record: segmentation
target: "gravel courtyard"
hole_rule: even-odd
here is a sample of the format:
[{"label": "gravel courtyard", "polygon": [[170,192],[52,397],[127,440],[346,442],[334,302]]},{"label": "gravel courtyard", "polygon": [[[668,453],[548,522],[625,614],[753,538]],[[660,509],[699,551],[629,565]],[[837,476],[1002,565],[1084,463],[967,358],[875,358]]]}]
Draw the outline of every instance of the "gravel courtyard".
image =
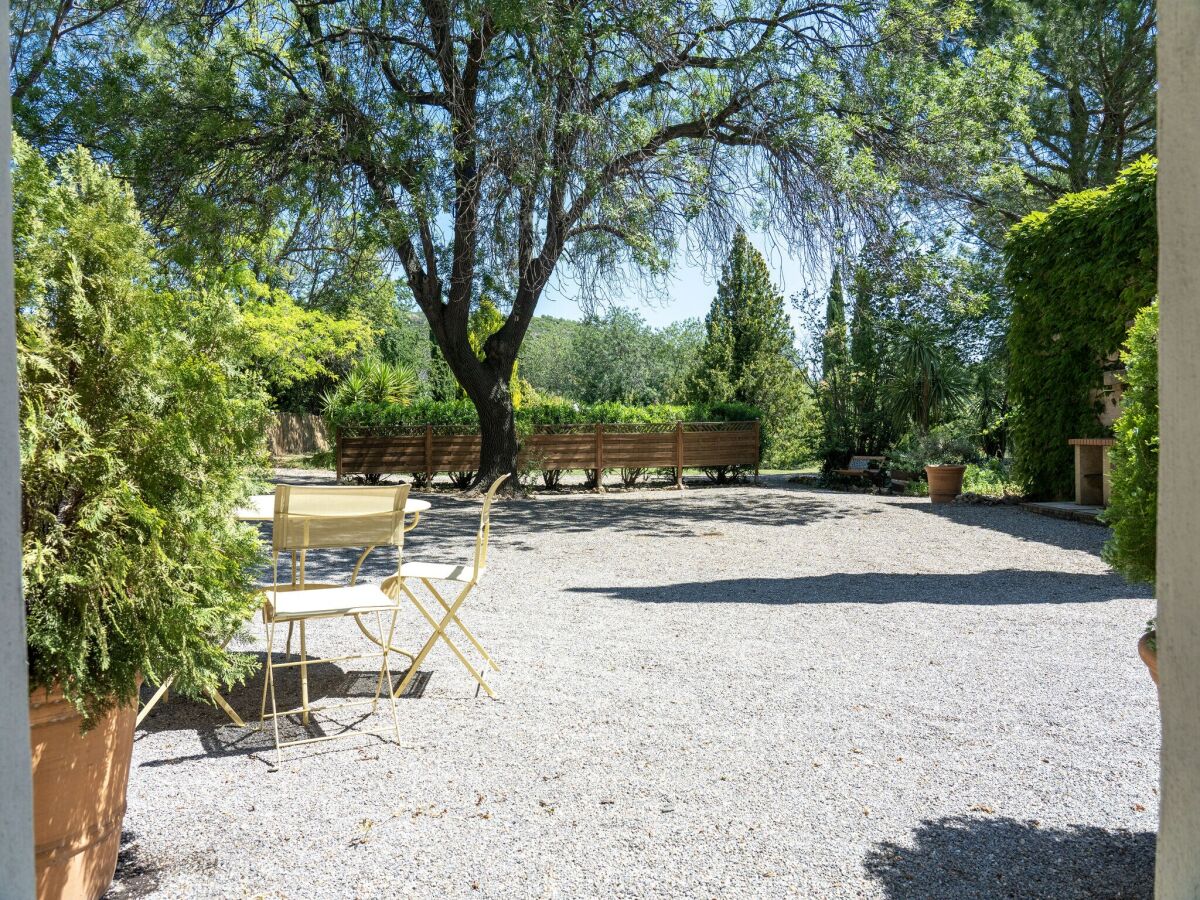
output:
[{"label": "gravel courtyard", "polygon": [[[1099,558],[1104,528],[1042,517],[1014,507],[931,506],[927,500],[821,492],[774,479],[761,486],[550,496],[504,501],[495,512],[488,574],[461,614],[504,670],[491,678],[500,699],[489,701],[445,646],[436,649],[400,706],[402,744],[365,736],[289,750],[278,772],[267,732],[235,728],[213,707],[172,698],[145,721],[136,738],[121,866],[110,896],[322,898],[429,897],[1151,897],[1160,735],[1155,691],[1133,645],[1154,608],[1146,590],[1123,583]],[[468,558],[479,503],[435,494],[432,509],[406,540],[409,559]],[[313,623],[309,654],[353,653],[365,644],[352,622]],[[361,688],[369,679],[325,663],[310,672],[314,698]],[[416,650],[430,631],[416,611],[406,610],[397,642]],[[248,721],[258,711],[261,675],[229,697]],[[364,571],[378,580],[395,562],[377,553]],[[244,652],[264,653],[261,623],[254,622]],[[295,673],[284,670],[280,702],[297,694]]]}]

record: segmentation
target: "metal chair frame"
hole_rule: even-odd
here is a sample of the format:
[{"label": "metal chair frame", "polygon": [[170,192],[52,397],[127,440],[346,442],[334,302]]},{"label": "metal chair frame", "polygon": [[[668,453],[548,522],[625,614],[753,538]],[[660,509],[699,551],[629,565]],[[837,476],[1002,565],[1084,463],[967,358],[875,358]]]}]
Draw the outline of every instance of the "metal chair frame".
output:
[{"label": "metal chair frame", "polygon": [[[505,474],[497,478],[491,485],[485,496],[476,537],[474,558],[470,566],[471,575],[465,582],[460,578],[417,577],[441,607],[442,615],[438,618],[422,603],[407,584],[407,577],[402,564],[395,583],[433,628],[434,632],[416,655],[408,671],[392,695],[397,698],[407,689],[421,665],[439,641],[444,641],[461,663],[490,698],[497,699],[493,689],[447,633],[447,628],[453,624],[466,637],[493,671],[500,672],[499,667],[475,636],[460,619],[458,613],[466,599],[479,582],[486,566],[491,525],[490,520],[491,507],[497,491],[509,476]],[[464,584],[453,600],[449,601],[437,590],[432,582],[438,579]],[[451,567],[465,573],[469,566]]]},{"label": "metal chair frame", "polygon": [[[399,591],[395,586],[402,558],[404,529],[404,507],[409,485],[382,488],[277,486],[272,545],[272,584],[264,598],[263,617],[267,630],[267,654],[260,712],[260,730],[269,718],[273,725],[277,765],[282,762],[282,748],[322,742],[346,736],[391,733],[399,740],[399,720],[394,695],[391,691],[390,653],[401,652],[392,646],[399,606]],[[370,550],[385,543],[397,548],[397,573],[381,585],[380,601],[364,607],[351,606],[312,613],[279,613],[276,599],[290,593],[354,586],[364,558]],[[381,664],[372,697],[332,704],[313,705],[308,700],[308,665],[378,658]],[[369,705],[371,714],[377,710],[386,678],[392,717],[391,728],[357,729],[345,725],[339,733],[286,741],[280,740],[279,719],[297,714],[307,726],[313,713]],[[306,623],[310,620],[352,617],[362,632],[382,649],[378,651],[311,659],[307,655]],[[354,549],[367,546],[355,565],[348,586],[306,582],[306,558],[308,549]],[[276,698],[275,669],[299,668],[301,706],[280,711]],[[272,659],[277,626],[285,622],[289,627],[285,661],[279,664]],[[279,556],[288,551],[292,557],[290,583],[279,584]],[[374,613],[378,634],[387,636],[378,641],[361,622],[361,615]],[[299,624],[299,658],[292,662],[290,648],[292,627]],[[322,499],[342,505],[342,509],[334,512],[319,510]],[[367,501],[363,510],[355,510],[353,499],[360,497]],[[295,499],[301,499],[300,510],[295,510]],[[269,694],[271,711],[266,710]],[[306,502],[314,508],[303,510]]]}]

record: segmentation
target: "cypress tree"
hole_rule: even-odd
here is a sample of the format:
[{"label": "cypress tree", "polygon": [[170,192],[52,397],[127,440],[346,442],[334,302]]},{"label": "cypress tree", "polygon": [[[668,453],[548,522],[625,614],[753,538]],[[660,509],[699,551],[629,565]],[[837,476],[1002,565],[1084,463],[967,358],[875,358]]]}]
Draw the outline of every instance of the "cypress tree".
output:
[{"label": "cypress tree", "polygon": [[744,230],[737,230],[710,310],[705,320],[706,338],[689,381],[689,396],[693,401],[709,403],[733,401],[753,405],[762,412],[767,454],[779,462],[795,452],[791,448],[798,439],[798,420],[806,400],[803,378],[795,360],[794,336],[782,295],[772,283],[765,259],[751,244]]}]

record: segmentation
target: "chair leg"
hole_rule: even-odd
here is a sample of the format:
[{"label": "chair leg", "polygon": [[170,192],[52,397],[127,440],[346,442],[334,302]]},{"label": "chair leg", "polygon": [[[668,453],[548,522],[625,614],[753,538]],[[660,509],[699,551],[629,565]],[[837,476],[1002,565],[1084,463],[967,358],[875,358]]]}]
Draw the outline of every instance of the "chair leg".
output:
[{"label": "chair leg", "polygon": [[[377,704],[385,679],[388,686],[388,693],[393,721],[393,727],[395,739],[399,744],[400,738],[397,704],[395,696],[391,688],[391,679],[389,659],[389,648],[394,634],[398,611],[394,610],[391,617],[389,629],[382,653],[381,674],[376,686],[375,699]],[[377,628],[381,635],[382,630],[380,617],[377,612]]]},{"label": "chair leg", "polygon": [[302,618],[299,623],[300,657],[301,694],[302,718],[303,724],[307,726],[310,721],[309,711],[308,692],[307,656],[306,647],[306,621]]},{"label": "chair leg", "polygon": [[285,662],[290,660],[291,649],[293,634],[294,622],[289,621],[288,625],[288,629],[285,647]]},{"label": "chair leg", "polygon": [[276,768],[281,767],[282,757],[279,732],[279,720],[275,685],[273,675],[273,664],[272,660],[273,648],[273,641],[275,625],[273,621],[268,627],[267,675],[271,701],[273,727],[276,750]]},{"label": "chair leg", "polygon": [[462,589],[452,605],[448,608],[440,623],[429,613],[403,581],[401,581],[401,588],[434,629],[434,633],[423,647],[408,674],[397,689],[396,694],[401,694],[415,674],[417,668],[439,638],[444,641],[475,680],[492,699],[496,699],[493,690],[483,677],[475,671],[471,663],[448,636],[445,630],[447,625],[457,618],[457,612],[474,585],[468,584]]},{"label": "chair leg", "polygon": [[[455,614],[453,622],[468,639],[484,659],[493,671],[500,672],[499,667],[472,633]],[[444,610],[449,610],[450,606],[427,579],[421,579],[424,585],[440,604]]]}]

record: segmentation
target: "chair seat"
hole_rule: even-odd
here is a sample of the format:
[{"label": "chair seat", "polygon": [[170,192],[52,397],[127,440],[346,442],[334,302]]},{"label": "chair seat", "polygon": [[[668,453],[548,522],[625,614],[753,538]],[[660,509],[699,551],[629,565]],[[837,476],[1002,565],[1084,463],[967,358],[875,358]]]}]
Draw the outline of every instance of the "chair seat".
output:
[{"label": "chair seat", "polygon": [[322,585],[316,586],[308,585],[303,588],[281,585],[277,591],[271,588],[265,590],[269,617],[279,620],[319,616],[343,615],[393,609],[397,604],[383,590],[380,584],[359,584],[350,586]]},{"label": "chair seat", "polygon": [[[401,578],[413,578],[433,580],[464,582],[471,582],[475,576],[474,567],[469,565],[460,565],[419,562],[406,562],[401,564],[400,573]],[[481,568],[478,574],[482,576],[485,571]]]}]

